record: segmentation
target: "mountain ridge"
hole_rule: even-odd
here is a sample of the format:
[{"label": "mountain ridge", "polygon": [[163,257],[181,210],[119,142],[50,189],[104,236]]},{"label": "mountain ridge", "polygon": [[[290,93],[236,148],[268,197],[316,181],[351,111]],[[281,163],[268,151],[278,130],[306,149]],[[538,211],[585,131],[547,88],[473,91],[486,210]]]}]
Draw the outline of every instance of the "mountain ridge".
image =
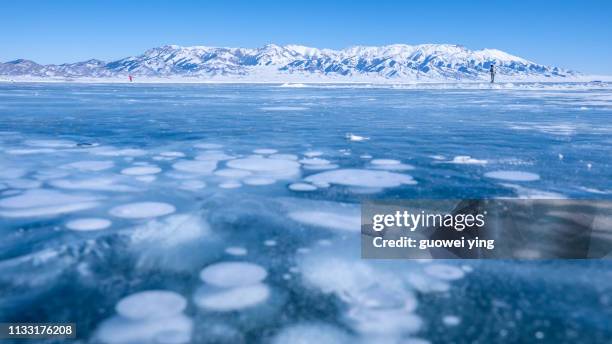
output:
[{"label": "mountain ridge", "polygon": [[258,48],[247,48],[165,45],[149,49],[141,54],[107,62],[95,59],[72,63],[42,65],[30,60],[21,59],[0,63],[0,76],[59,79],[100,78],[124,78],[129,75],[147,78],[238,79],[255,78],[281,80],[288,77],[343,80],[364,79],[399,81],[428,80],[434,81],[463,80],[485,80],[489,78],[489,66],[494,63],[498,75],[520,80],[526,78],[561,79],[581,76],[578,72],[558,67],[544,65],[495,49],[471,50],[461,45],[447,44],[422,44],[418,45],[396,44],[381,46],[355,46],[339,50],[314,48],[300,45],[284,45],[268,44]]}]

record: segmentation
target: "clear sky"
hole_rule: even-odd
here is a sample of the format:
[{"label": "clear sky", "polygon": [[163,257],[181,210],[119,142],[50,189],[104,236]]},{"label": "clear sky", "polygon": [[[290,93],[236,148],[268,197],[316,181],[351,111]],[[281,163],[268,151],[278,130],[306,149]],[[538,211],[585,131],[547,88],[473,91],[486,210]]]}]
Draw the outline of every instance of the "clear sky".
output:
[{"label": "clear sky", "polygon": [[257,47],[267,43],[307,45],[322,48],[341,48],[357,45],[444,43],[462,44],[471,49],[497,48],[539,63],[564,67],[590,73],[612,74],[612,0],[554,1],[550,0],[514,1],[444,1],[372,0],[368,1],[298,0],[274,1],[204,1],[73,0],[35,1],[0,1],[0,62],[23,57],[41,63],[74,62],[91,58],[110,60],[138,54],[149,48],[166,44],[247,47]]}]

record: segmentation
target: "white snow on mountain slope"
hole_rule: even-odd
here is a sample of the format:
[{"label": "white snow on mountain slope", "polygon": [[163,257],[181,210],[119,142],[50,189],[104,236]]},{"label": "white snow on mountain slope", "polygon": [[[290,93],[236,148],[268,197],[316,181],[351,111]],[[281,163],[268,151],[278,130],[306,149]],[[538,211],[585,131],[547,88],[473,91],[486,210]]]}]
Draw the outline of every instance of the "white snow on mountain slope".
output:
[{"label": "white snow on mountain slope", "polygon": [[471,50],[459,45],[441,44],[370,46],[357,46],[341,50],[320,49],[296,45],[281,46],[269,44],[257,49],[197,46],[185,47],[170,45],[150,49],[140,55],[129,57],[106,63],[98,60],[90,60],[76,63],[56,65],[41,65],[29,60],[16,60],[0,64],[0,76],[4,78],[22,78],[26,77],[44,79],[125,78],[128,74],[141,78],[185,78],[201,80],[287,81],[322,81],[385,80],[397,82],[412,81],[477,81],[489,79],[490,64],[495,65],[498,76],[517,81],[529,79],[547,80],[551,79],[560,80],[577,78],[579,73],[561,68],[542,65],[495,49]]}]

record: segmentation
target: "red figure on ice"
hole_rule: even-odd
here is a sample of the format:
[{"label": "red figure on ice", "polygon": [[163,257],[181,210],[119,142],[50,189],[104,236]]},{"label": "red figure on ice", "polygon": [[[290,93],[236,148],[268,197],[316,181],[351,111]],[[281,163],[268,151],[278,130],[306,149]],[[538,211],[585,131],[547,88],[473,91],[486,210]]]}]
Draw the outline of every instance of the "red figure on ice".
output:
[{"label": "red figure on ice", "polygon": [[129,81],[132,82],[133,82],[133,76],[131,75],[129,75]]}]

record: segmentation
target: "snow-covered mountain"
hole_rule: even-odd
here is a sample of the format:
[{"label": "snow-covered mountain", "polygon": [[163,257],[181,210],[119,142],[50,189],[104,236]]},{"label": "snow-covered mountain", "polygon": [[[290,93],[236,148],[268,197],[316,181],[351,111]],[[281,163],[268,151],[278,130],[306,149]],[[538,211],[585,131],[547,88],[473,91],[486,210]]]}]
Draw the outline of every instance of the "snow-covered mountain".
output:
[{"label": "snow-covered mountain", "polygon": [[407,45],[399,44],[377,47],[358,46],[340,50],[320,49],[294,45],[281,46],[271,44],[258,48],[229,48],[198,46],[188,47],[169,45],[151,49],[139,55],[108,62],[93,59],[76,63],[56,65],[41,65],[31,61],[21,59],[0,64],[0,76],[61,79],[98,78],[125,78],[129,75],[142,78],[159,78],[209,80],[280,81],[313,80],[335,80],[340,81],[363,80],[411,81],[416,80],[488,80],[490,64],[494,64],[499,76],[517,80],[532,79],[560,79],[576,77],[578,73],[570,70],[538,64],[496,49],[470,50],[460,45],[440,44]]}]

